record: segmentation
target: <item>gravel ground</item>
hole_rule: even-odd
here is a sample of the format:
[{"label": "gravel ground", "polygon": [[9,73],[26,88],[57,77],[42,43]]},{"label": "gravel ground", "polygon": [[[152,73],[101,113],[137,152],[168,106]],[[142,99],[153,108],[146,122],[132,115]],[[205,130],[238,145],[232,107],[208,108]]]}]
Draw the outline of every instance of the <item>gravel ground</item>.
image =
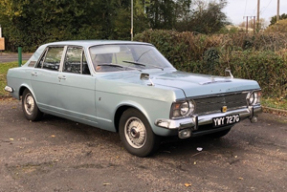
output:
[{"label": "gravel ground", "polygon": [[[210,139],[206,137],[184,140],[173,140],[165,141],[154,156],[147,158],[141,158],[131,155],[124,150],[117,133],[112,133],[74,122],[49,115],[45,115],[42,121],[36,122],[28,122],[22,114],[20,102],[12,99],[0,100],[0,192],[66,192],[121,191],[245,191],[276,191],[280,192],[287,191],[287,118],[264,113],[260,115],[258,124],[251,124],[247,119],[236,125],[228,135],[220,139]],[[199,147],[204,148],[201,152],[196,149]]]}]

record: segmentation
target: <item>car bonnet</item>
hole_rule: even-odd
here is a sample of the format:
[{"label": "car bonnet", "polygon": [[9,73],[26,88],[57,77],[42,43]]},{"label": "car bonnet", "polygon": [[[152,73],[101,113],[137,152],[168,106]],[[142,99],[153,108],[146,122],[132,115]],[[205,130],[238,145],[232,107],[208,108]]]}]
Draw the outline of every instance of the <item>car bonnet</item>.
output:
[{"label": "car bonnet", "polygon": [[252,80],[235,79],[228,77],[223,77],[203,75],[196,74],[192,73],[188,73],[176,71],[177,72],[170,72],[162,74],[156,75],[157,74],[150,75],[150,79],[154,84],[156,86],[165,86],[169,87],[182,89],[187,97],[194,97],[210,95],[219,94],[223,94],[227,93],[245,91],[257,89],[261,89],[260,88],[257,82]]}]

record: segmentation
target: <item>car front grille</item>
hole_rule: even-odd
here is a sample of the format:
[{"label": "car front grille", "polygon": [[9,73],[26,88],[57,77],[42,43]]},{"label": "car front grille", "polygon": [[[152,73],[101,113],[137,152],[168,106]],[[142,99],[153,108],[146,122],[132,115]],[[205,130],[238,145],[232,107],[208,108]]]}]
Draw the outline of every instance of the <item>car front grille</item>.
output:
[{"label": "car front grille", "polygon": [[195,114],[201,115],[202,114],[206,114],[218,112],[221,112],[221,110],[223,106],[227,106],[228,111],[232,110],[233,109],[242,108],[247,106],[247,101],[246,99],[247,93],[241,93],[237,94],[221,95],[211,97],[194,99],[196,105]]}]

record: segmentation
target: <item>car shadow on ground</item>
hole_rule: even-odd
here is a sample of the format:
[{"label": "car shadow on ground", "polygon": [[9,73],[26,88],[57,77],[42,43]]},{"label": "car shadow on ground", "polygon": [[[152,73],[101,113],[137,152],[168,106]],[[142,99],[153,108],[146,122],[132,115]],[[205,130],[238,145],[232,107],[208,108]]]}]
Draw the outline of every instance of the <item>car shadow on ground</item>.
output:
[{"label": "car shadow on ground", "polygon": [[[106,145],[112,146],[119,149],[123,147],[119,137],[118,133],[111,132],[87,125],[86,125],[69,120],[62,118],[50,115],[45,114],[41,121],[35,123],[45,124],[49,124],[52,129],[59,129],[60,134],[67,135],[71,138],[78,138],[75,142],[87,142],[91,145],[96,145],[95,142],[102,142]],[[179,156],[183,154],[190,154],[204,153],[208,151],[211,153],[219,149],[228,149],[231,141],[229,140],[228,135],[224,137],[219,139],[212,138],[205,136],[195,137],[183,140],[178,138],[177,136],[164,138],[161,138],[161,143],[158,149],[151,157],[164,156],[171,154],[174,156]],[[71,141],[67,143],[73,143],[72,139]]]}]

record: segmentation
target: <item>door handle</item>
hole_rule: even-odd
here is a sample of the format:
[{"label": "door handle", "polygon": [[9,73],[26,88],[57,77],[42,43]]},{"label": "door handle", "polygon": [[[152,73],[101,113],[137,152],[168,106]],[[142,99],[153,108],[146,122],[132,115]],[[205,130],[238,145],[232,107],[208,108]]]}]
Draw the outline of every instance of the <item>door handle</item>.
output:
[{"label": "door handle", "polygon": [[37,76],[37,72],[31,72],[32,77],[33,76]]},{"label": "door handle", "polygon": [[66,77],[64,76],[58,76],[58,79],[60,80],[63,79],[61,80],[66,80]]}]

